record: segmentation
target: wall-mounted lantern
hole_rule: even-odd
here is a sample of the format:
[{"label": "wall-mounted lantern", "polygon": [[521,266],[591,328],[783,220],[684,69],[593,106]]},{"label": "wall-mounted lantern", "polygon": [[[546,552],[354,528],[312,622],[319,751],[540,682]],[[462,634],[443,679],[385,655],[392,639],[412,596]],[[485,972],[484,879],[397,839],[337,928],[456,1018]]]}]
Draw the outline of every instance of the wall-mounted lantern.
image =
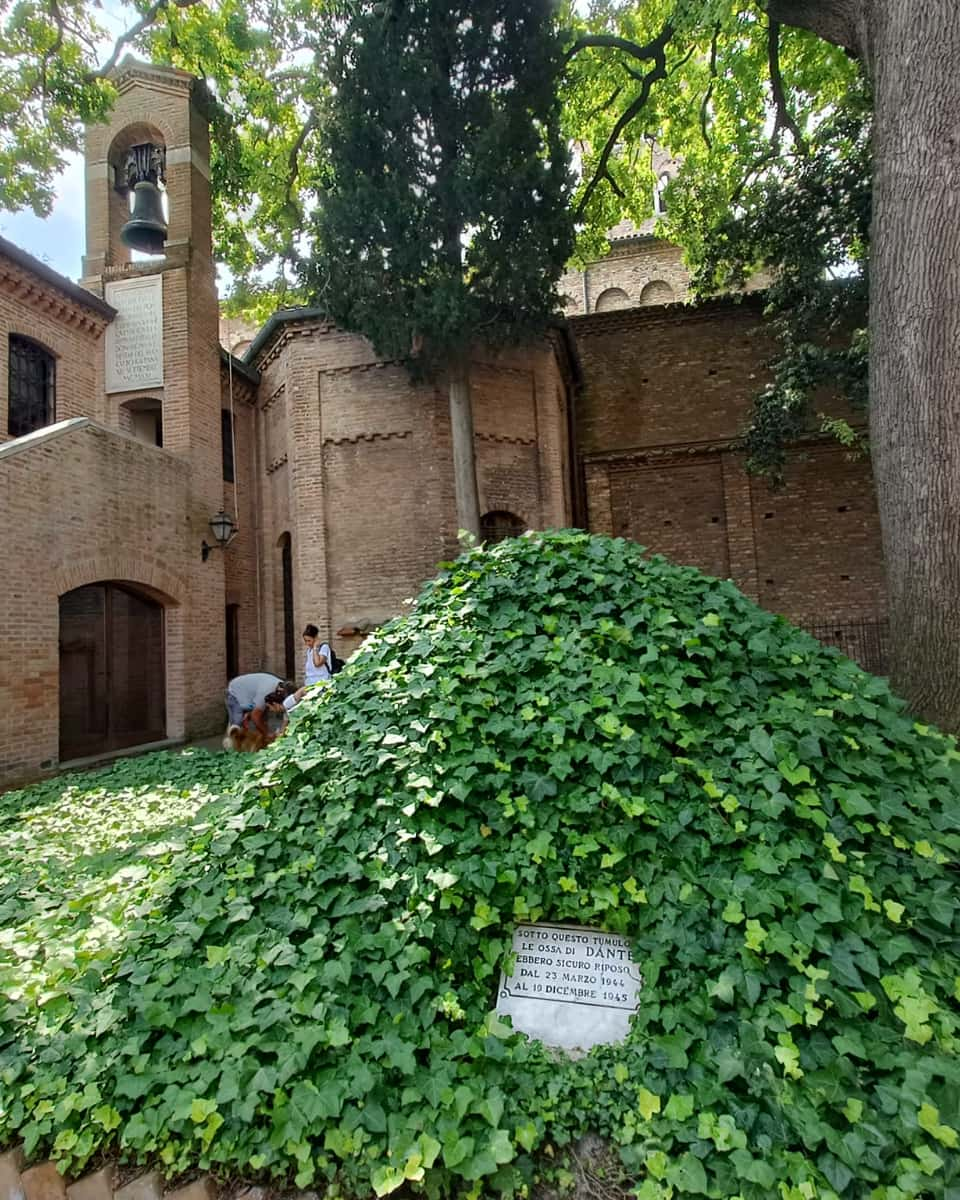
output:
[{"label": "wall-mounted lantern", "polygon": [[233,518],[222,509],[210,519],[209,525],[215,540],[212,546],[204,540],[201,547],[202,561],[206,562],[211,551],[215,549],[224,550],[231,542],[238,532]]}]

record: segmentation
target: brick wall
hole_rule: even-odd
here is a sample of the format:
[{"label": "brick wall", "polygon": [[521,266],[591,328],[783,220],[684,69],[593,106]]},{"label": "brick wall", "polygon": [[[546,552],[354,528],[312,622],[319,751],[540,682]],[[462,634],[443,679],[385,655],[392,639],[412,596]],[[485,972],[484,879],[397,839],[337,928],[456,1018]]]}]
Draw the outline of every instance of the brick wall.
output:
[{"label": "brick wall", "polygon": [[0,526],[0,553],[8,582],[0,592],[0,704],[8,717],[0,729],[0,780],[27,777],[58,761],[59,703],[58,597],[63,593],[96,581],[123,580],[165,604],[167,736],[182,737],[198,714],[197,688],[187,681],[190,582],[207,564],[200,563],[199,542],[188,535],[189,467],[181,458],[84,420],[15,440],[0,451],[0,491],[5,519]]},{"label": "brick wall", "polygon": [[[312,318],[285,322],[255,363],[262,373],[258,411],[258,437],[266,448],[260,472],[263,530],[260,549],[271,585],[265,591],[266,660],[281,671],[283,630],[281,540],[287,530],[292,534],[297,665],[302,669],[299,632],[307,622],[316,623],[326,637],[340,629],[378,623],[397,613],[442,560],[458,553],[448,410],[444,382],[414,384],[404,366],[378,359],[366,341]],[[569,487],[566,470],[567,383],[557,345],[548,339],[526,350],[478,353],[471,373],[481,510],[510,510],[532,528],[569,523]],[[347,655],[360,639],[336,638],[339,653]]]},{"label": "brick wall", "polygon": [[4,256],[0,249],[0,443],[8,440],[8,349],[10,334],[27,337],[39,343],[54,356],[56,365],[54,420],[58,421],[83,415],[103,419],[103,335],[108,319],[53,288],[46,286],[30,272]]},{"label": "brick wall", "polygon": [[765,365],[775,349],[762,330],[759,300],[745,298],[740,304],[720,301],[698,308],[679,306],[595,315],[571,321],[585,376],[585,391],[578,404],[578,445],[582,454],[696,444],[736,437],[744,428],[753,394],[767,377]]},{"label": "brick wall", "polygon": [[663,465],[636,466],[628,463],[610,465],[609,479],[613,534],[642,542],[677,563],[697,566],[713,575],[725,577],[730,569],[726,530],[722,467],[719,456],[712,455],[694,463],[680,462]]},{"label": "brick wall", "polygon": [[847,620],[880,612],[885,608],[883,567],[876,502],[868,460],[851,461],[843,448],[824,444],[793,455],[784,491],[772,492],[762,480],[752,480],[751,493],[755,528],[759,600],[766,606],[807,624],[817,620]]},{"label": "brick wall", "polygon": [[597,312],[599,303],[601,309],[625,308],[640,305],[661,304],[686,299],[690,273],[683,262],[681,248],[660,238],[647,236],[612,242],[610,254],[604,259],[586,264],[585,271],[569,271],[562,276],[558,286],[564,301],[564,311],[568,316]]},{"label": "brick wall", "polygon": [[885,608],[880,532],[869,462],[852,462],[836,443],[814,443],[794,453],[785,491],[772,493],[764,481],[748,478],[735,444],[748,419],[752,398],[767,376],[765,364],[774,349],[763,330],[758,299],[719,301],[696,309],[679,307],[599,314],[572,320],[585,379],[577,410],[577,439],[582,457],[589,528],[632,538],[678,562],[733,579],[751,598],[808,626],[818,618],[840,622],[881,619]]}]

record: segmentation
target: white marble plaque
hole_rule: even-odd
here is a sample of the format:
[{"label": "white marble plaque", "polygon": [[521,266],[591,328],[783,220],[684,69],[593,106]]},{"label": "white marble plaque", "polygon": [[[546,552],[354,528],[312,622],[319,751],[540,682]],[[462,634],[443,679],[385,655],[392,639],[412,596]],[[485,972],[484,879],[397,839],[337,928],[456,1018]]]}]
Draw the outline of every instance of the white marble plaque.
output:
[{"label": "white marble plaque", "polygon": [[628,1033],[630,1015],[637,1009],[643,978],[631,956],[628,940],[620,935],[582,926],[538,923],[517,926],[513,941],[515,962],[512,975],[501,977],[497,1013],[511,1015],[513,1027],[551,1046],[585,1050],[594,1045],[622,1041]]},{"label": "white marble plaque", "polygon": [[117,317],[106,328],[106,392],[116,392],[163,386],[163,325],[162,276],[158,274],[106,284],[105,300],[118,311]]}]

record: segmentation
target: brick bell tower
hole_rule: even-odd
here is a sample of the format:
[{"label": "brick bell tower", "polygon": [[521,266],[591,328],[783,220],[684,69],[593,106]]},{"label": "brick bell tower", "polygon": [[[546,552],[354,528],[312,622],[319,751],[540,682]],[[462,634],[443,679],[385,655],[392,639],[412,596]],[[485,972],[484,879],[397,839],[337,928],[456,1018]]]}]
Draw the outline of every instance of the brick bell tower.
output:
[{"label": "brick bell tower", "polygon": [[[210,144],[204,83],[186,72],[126,58],[114,73],[117,101],[107,122],[86,129],[86,250],[81,283],[119,311],[106,336],[102,418],[107,425],[147,441],[184,461],[184,495],[171,510],[170,527],[157,530],[157,540],[181,565],[183,593],[170,599],[183,635],[168,645],[166,671],[168,713],[179,714],[168,726],[170,736],[191,736],[222,727],[224,663],[224,553],[201,557],[202,542],[210,539],[210,518],[224,506],[221,438],[219,317],[211,234]],[[129,224],[133,210],[154,219],[145,239],[148,253],[131,252]]]}]

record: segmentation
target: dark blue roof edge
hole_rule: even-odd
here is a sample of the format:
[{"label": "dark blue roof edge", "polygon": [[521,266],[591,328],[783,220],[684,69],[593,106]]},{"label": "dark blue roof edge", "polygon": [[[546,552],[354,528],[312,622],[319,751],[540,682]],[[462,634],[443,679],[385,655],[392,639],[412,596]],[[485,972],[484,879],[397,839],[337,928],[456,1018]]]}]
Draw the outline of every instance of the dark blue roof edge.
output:
[{"label": "dark blue roof edge", "polygon": [[75,283],[0,235],[0,253],[25,270],[31,273],[48,285],[62,292],[72,301],[86,307],[111,321],[117,314],[117,310],[95,294]]},{"label": "dark blue roof edge", "polygon": [[326,317],[324,310],[317,307],[304,306],[276,310],[269,318],[244,353],[242,360],[244,364],[252,364],[261,351],[266,347],[280,328],[284,325],[293,321],[313,319],[322,319]]}]

